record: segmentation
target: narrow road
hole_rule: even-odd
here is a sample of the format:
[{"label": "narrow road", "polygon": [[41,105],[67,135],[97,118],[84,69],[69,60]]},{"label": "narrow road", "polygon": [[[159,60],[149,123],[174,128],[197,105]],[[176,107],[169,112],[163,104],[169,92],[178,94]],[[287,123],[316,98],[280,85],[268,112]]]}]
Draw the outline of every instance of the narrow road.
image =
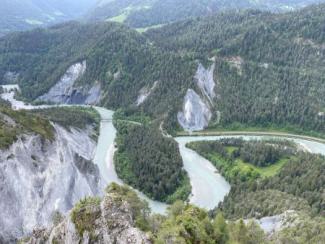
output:
[{"label": "narrow road", "polygon": [[325,144],[325,139],[310,136],[300,135],[282,132],[278,132],[260,131],[208,131],[200,131],[198,132],[190,132],[192,133],[186,132],[180,132],[179,131],[178,136],[241,136],[239,135],[248,136],[267,136],[282,137],[312,141]]}]

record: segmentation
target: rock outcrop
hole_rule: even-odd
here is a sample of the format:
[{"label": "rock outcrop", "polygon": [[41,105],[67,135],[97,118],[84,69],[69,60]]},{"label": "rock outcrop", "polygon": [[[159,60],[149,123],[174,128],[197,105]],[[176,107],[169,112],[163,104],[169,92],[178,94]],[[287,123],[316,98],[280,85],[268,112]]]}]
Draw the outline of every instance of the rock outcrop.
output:
[{"label": "rock outcrop", "polygon": [[138,99],[137,97],[136,105],[139,106],[146,101],[146,100],[150,95],[152,92],[156,87],[158,83],[158,81],[157,81],[151,86],[153,87],[143,87],[139,92]]},{"label": "rock outcrop", "polygon": [[37,100],[54,103],[61,104],[89,104],[94,105],[99,103],[101,96],[101,88],[100,84],[95,84],[89,89],[85,87],[76,87],[75,82],[82,77],[86,70],[86,61],[72,65],[55,85],[45,94],[39,97]]},{"label": "rock outcrop", "polygon": [[95,243],[100,244],[144,244],[151,243],[147,235],[137,228],[135,228],[135,222],[131,206],[129,202],[123,199],[123,196],[117,193],[109,192],[101,201],[98,199],[86,199],[79,203],[65,219],[52,228],[46,229],[35,230],[32,236],[22,241],[22,243],[30,244],[39,243],[51,244],[54,243],[63,243],[76,244],[80,243],[87,244]]},{"label": "rock outcrop", "polygon": [[47,226],[52,220],[52,215],[55,211],[65,213],[70,210],[77,201],[86,196],[91,196],[101,194],[104,188],[97,166],[92,163],[96,144],[90,137],[92,128],[88,128],[88,131],[81,131],[71,128],[69,131],[53,123],[55,131],[55,138],[52,142],[45,140],[40,136],[34,134],[21,136],[9,149],[0,151],[0,210],[0,243],[10,243],[26,234],[30,233],[36,226]]},{"label": "rock outcrop", "polygon": [[214,77],[215,63],[212,64],[210,68],[206,69],[204,67],[200,62],[195,77],[196,82],[197,80],[197,84],[201,91],[206,97],[210,102],[212,105],[213,100],[216,96],[215,91],[216,84],[214,80]]},{"label": "rock outcrop", "polygon": [[[182,128],[187,131],[195,131],[202,130],[208,126],[212,116],[211,108],[214,106],[214,100],[216,97],[216,81],[215,83],[214,78],[215,62],[207,69],[200,63],[196,72],[194,79],[195,83],[199,89],[200,95],[196,93],[193,89],[188,89],[184,99],[183,106],[183,110],[177,114],[178,121]],[[218,113],[217,116],[221,116]]]},{"label": "rock outcrop", "polygon": [[208,126],[210,120],[212,115],[209,106],[194,90],[190,89],[189,89],[186,94],[185,98],[184,99],[183,110],[177,114],[179,124],[186,130],[191,131],[196,131],[201,130]]},{"label": "rock outcrop", "polygon": [[9,71],[5,73],[3,77],[3,80],[5,84],[8,83],[8,84],[11,83],[16,83],[18,81],[19,77],[19,73]]},{"label": "rock outcrop", "polygon": [[254,220],[263,230],[263,231],[269,235],[273,233],[278,232],[285,228],[292,226],[295,224],[293,220],[298,216],[296,212],[292,210],[287,210],[287,211],[279,215],[264,217],[260,219],[254,219]]}]

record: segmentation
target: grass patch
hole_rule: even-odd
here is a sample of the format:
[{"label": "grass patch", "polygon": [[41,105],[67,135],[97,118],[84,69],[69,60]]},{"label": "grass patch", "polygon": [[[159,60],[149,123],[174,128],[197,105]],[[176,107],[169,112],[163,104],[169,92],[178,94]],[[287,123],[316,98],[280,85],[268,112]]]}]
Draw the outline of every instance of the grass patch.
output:
[{"label": "grass patch", "polygon": [[239,179],[242,181],[253,180],[260,178],[272,177],[272,176],[276,175],[289,160],[289,158],[279,160],[278,162],[269,166],[265,167],[258,167],[248,163],[243,162],[240,158],[232,162],[224,158],[220,155],[216,153],[211,153],[207,154],[203,153],[198,153],[202,156],[208,159],[217,169],[221,171],[222,174],[228,181],[233,182]]},{"label": "grass patch", "polygon": [[25,19],[26,23],[27,23],[31,25],[42,25],[45,24],[41,21],[34,19]]},{"label": "grass patch", "polygon": [[261,176],[262,177],[271,177],[277,174],[281,169],[288,161],[289,160],[287,157],[286,159],[282,159],[277,162],[276,163],[266,167],[257,167],[248,163],[246,163],[241,160],[236,160],[237,165],[241,168],[243,169],[247,167],[249,167],[258,172]]},{"label": "grass patch", "polygon": [[143,33],[151,29],[154,29],[159,28],[164,26],[166,24],[157,24],[159,25],[155,25],[142,28],[136,28],[136,29],[139,33]]},{"label": "grass patch", "polygon": [[123,12],[123,13],[117,16],[107,19],[107,21],[117,22],[119,23],[123,23],[125,21],[129,14],[128,12]]}]

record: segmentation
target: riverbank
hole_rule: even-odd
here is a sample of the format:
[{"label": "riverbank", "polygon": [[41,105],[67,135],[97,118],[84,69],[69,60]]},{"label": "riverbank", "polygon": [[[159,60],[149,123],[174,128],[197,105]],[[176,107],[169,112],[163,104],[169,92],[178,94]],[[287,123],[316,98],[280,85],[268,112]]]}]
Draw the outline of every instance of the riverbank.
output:
[{"label": "riverbank", "polygon": [[189,137],[196,136],[248,136],[261,136],[278,137],[282,137],[296,139],[300,139],[310,141],[312,141],[325,144],[325,139],[310,136],[295,134],[283,132],[279,132],[273,131],[275,132],[265,131],[205,131],[191,132],[187,132],[183,131],[185,132],[178,132],[177,135],[178,137],[189,136]]}]

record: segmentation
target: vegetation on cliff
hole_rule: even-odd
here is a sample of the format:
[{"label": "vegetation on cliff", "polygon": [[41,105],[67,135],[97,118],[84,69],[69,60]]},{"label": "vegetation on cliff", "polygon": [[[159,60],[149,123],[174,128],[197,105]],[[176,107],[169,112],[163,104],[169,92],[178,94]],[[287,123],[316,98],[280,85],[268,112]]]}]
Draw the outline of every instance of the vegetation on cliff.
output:
[{"label": "vegetation on cliff", "polygon": [[16,111],[12,110],[9,106],[5,105],[0,105],[0,149],[4,149],[9,147],[13,143],[17,140],[20,135],[28,133],[33,133],[41,135],[45,139],[51,140],[54,139],[54,133],[53,128],[49,121],[43,117],[39,116],[28,111]]},{"label": "vegetation on cliff", "polygon": [[[320,218],[312,218],[302,210],[292,212],[284,219],[279,222],[281,227],[274,232],[267,234],[261,229],[257,221],[253,219],[245,221],[241,219],[237,220],[233,220],[225,219],[223,214],[219,211],[216,215],[212,215],[206,211],[192,205],[177,201],[169,207],[166,216],[149,213],[147,204],[139,199],[137,195],[127,187],[113,184],[107,188],[106,195],[102,201],[96,198],[88,198],[81,201],[75,206],[71,214],[73,223],[75,223],[78,232],[79,238],[88,237],[90,242],[95,240],[103,244],[103,233],[115,236],[118,232],[117,243],[121,243],[121,235],[125,235],[125,227],[135,226],[147,233],[147,243],[155,243],[159,244],[170,243],[184,243],[249,244],[254,243],[259,244],[292,243],[320,243],[324,235],[324,220]],[[52,237],[71,235],[65,231],[72,231],[67,228],[63,230],[63,233],[54,228]],[[129,243],[137,243],[137,239],[129,239]],[[118,218],[110,218],[112,213]],[[42,238],[38,233],[36,240]],[[58,227],[62,226],[64,219]],[[125,220],[129,221],[126,226]],[[285,223],[290,220],[290,224]],[[50,236],[49,232],[46,236]]]},{"label": "vegetation on cliff", "polygon": [[22,110],[16,111],[11,109],[7,103],[3,102],[0,105],[0,148],[2,149],[7,148],[18,139],[20,135],[33,133],[41,136],[47,140],[54,140],[54,129],[50,122],[57,123],[67,129],[73,127],[81,129],[85,129],[87,126],[91,126],[94,130],[94,137],[98,136],[100,118],[98,113],[94,109],[77,107],[68,107],[64,108],[62,107],[28,111],[26,110]]},{"label": "vegetation on cliff", "polygon": [[100,117],[99,113],[93,108],[79,107],[52,107],[54,108],[41,109],[33,110],[32,112],[45,118],[64,127],[69,130],[71,127],[81,129],[87,129],[88,125],[93,127],[95,133],[94,136],[96,137],[99,135]]}]

